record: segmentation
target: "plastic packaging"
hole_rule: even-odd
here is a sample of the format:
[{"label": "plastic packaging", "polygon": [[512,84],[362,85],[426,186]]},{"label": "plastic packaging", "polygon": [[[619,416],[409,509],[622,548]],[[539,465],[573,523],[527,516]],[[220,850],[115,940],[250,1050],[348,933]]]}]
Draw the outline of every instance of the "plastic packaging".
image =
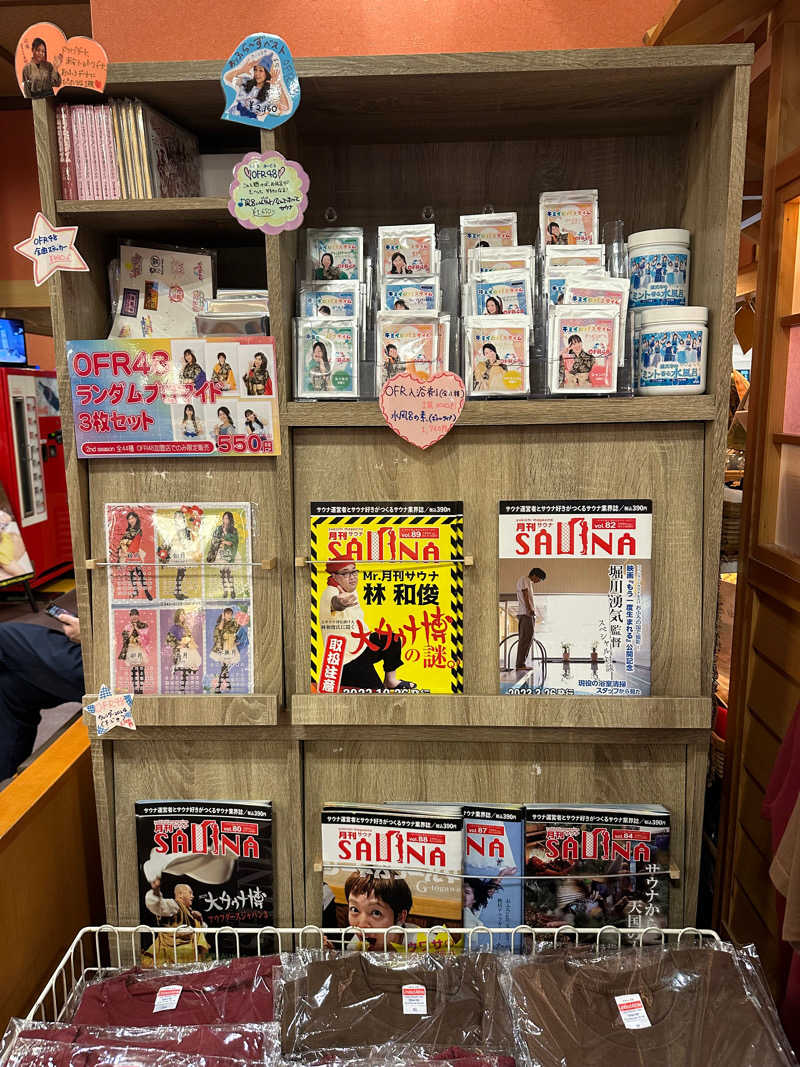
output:
[{"label": "plastic packaging", "polygon": [[352,279],[363,280],[364,274],[363,233],[361,228],[306,229],[306,280],[322,280],[326,281]]},{"label": "plastic packaging", "polygon": [[19,1038],[72,1045],[75,1049],[90,1050],[102,1048],[143,1048],[203,1056],[230,1058],[251,1063],[273,1064],[280,1054],[280,1023],[243,1023],[236,1025],[212,1025],[182,1026],[164,1025],[116,1027],[87,1026],[12,1019],[3,1040],[3,1048],[10,1048]]},{"label": "plastic packaging", "polygon": [[353,317],[360,320],[360,296],[361,284],[354,280],[340,280],[338,281],[307,281],[300,284],[298,295],[298,310],[300,317],[312,318],[317,317]]},{"label": "plastic packaging", "polygon": [[460,237],[461,271],[462,279],[466,280],[468,269],[468,253],[470,249],[493,247],[510,247],[517,246],[517,212],[502,213],[467,215],[460,216]]},{"label": "plastic packaging", "polygon": [[138,1067],[236,1067],[247,1062],[230,1058],[222,1058],[208,1055],[181,1053],[137,1046],[99,1046],[89,1049],[63,1043],[34,1039],[19,1039],[12,1048],[5,1063],[9,1067],[130,1067],[134,1064]]},{"label": "plastic packaging", "polygon": [[465,313],[476,315],[522,315],[532,320],[533,306],[530,272],[525,269],[496,271],[474,277],[466,285]]},{"label": "plastic packaging", "polygon": [[564,305],[551,307],[548,326],[548,355],[551,393],[568,395],[583,394],[609,394],[616,390],[620,340],[620,309],[616,306]]},{"label": "plastic packaging", "polygon": [[635,308],[651,307],[665,305],[686,305],[688,301],[690,274],[690,244],[691,234],[689,230],[675,228],[649,230],[630,234],[628,238],[629,268],[631,283],[631,306]]},{"label": "plastic packaging", "polygon": [[545,249],[545,271],[552,273],[555,267],[600,267],[605,268],[605,246],[598,244],[578,246],[547,245]]},{"label": "plastic packaging", "polygon": [[[273,968],[280,964],[280,956],[256,956],[233,960],[210,967],[202,966],[153,970],[135,968],[86,985],[72,1022],[104,1026],[143,1026],[155,1023],[167,1025],[268,1022],[273,1020]],[[174,1006],[154,1013],[157,994],[164,985],[179,985],[182,991]]]},{"label": "plastic packaging", "polygon": [[564,245],[596,245],[598,241],[598,191],[594,189],[584,190],[550,191],[541,193],[539,203],[539,227],[545,244],[549,246]]},{"label": "plastic packaging", "polygon": [[[612,305],[620,307],[620,330],[624,328],[627,318],[630,284],[629,279],[615,277],[600,279],[567,277],[563,304],[600,305]],[[621,336],[619,345],[618,366],[623,366],[625,361],[625,347]]]},{"label": "plastic packaging", "polygon": [[756,960],[728,945],[712,947],[671,949],[662,946],[605,951],[544,951],[527,958],[510,958],[510,999],[519,1050],[529,1063],[549,1067],[593,1067],[599,1065],[665,1067],[703,1067],[720,1064],[730,1067],[778,1067],[795,1063]]},{"label": "plastic packaging", "polygon": [[507,1054],[512,1053],[513,1041],[510,1010],[500,984],[501,964],[499,956],[488,954],[407,956],[377,953],[357,953],[334,959],[300,963],[287,956],[276,978],[283,1053],[294,1056],[337,1049],[349,1050],[392,1042],[424,1045],[434,1052],[457,1046]]},{"label": "plastic packaging", "polygon": [[481,274],[499,271],[525,269],[533,278],[534,270],[534,257],[532,245],[521,246],[495,247],[481,247],[469,249],[467,253],[467,278],[471,279]]},{"label": "plastic packaging", "polygon": [[359,327],[355,318],[300,318],[295,320],[295,343],[296,397],[332,400],[357,398],[359,394]]},{"label": "plastic packaging", "polygon": [[464,376],[468,396],[485,397],[489,396],[526,397],[529,388],[530,328],[529,320],[522,316],[483,316],[467,316],[464,320]]},{"label": "plastic packaging", "polygon": [[382,312],[376,316],[376,348],[378,367],[377,389],[381,389],[385,381],[396,374],[407,371],[426,381],[439,370],[439,323],[436,313]]},{"label": "plastic packaging", "polygon": [[416,225],[388,226],[378,228],[378,271],[383,278],[401,275],[430,276],[436,273],[438,268],[436,252],[435,227],[433,223]]},{"label": "plastic packaging", "polygon": [[402,279],[389,276],[380,280],[380,300],[382,309],[390,311],[409,311],[414,312],[425,311],[438,312],[440,307],[440,282],[437,276],[424,276]]},{"label": "plastic packaging", "polygon": [[636,392],[641,395],[660,395],[678,393],[696,394],[706,392],[708,333],[708,309],[701,307],[663,307],[641,309],[636,314],[638,333],[638,359],[636,371]]}]

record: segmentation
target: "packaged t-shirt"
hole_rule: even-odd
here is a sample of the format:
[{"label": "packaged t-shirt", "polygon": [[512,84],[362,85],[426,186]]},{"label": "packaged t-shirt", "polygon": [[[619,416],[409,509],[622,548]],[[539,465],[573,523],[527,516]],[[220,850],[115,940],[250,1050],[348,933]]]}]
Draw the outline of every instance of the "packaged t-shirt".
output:
[{"label": "packaged t-shirt", "polygon": [[381,1045],[388,1042],[422,1044],[437,1052],[456,1046],[510,1054],[513,1044],[510,1012],[500,985],[501,962],[497,956],[488,953],[448,956],[401,957],[376,953],[358,953],[339,958],[311,962],[294,978],[292,968],[284,966],[281,997],[281,1027],[283,1054],[295,1056],[315,1052]]}]

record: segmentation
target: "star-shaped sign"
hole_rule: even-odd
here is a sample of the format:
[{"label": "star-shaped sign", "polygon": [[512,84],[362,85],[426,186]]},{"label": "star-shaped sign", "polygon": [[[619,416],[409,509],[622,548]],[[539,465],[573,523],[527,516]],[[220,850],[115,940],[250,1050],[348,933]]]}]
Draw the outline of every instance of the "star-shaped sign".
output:
[{"label": "star-shaped sign", "polygon": [[97,700],[83,709],[90,714],[95,715],[97,736],[101,736],[117,726],[132,730],[136,729],[132,714],[133,694],[113,694],[111,688],[104,684],[100,687]]},{"label": "star-shaped sign", "polygon": [[78,226],[54,227],[40,210],[35,217],[31,236],[15,245],[14,250],[32,261],[34,265],[34,280],[37,287],[49,279],[53,273],[60,270],[79,271],[89,271],[89,267],[75,247]]}]

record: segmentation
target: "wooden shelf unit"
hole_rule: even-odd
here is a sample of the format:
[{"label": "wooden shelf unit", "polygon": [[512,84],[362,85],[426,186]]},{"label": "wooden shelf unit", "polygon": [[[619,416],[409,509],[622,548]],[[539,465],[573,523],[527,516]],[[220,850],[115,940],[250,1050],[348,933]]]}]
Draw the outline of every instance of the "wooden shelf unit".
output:
[{"label": "wooden shelf unit", "polygon": [[[62,392],[74,548],[82,617],[95,638],[85,654],[87,686],[94,693],[109,672],[105,573],[83,570],[86,559],[103,554],[102,506],[106,500],[249,499],[255,504],[255,557],[279,556],[278,569],[255,579],[256,689],[265,696],[187,700],[169,697],[136,698],[134,713],[142,728],[92,738],[108,920],[138,922],[133,801],[145,797],[274,799],[277,921],[302,923],[319,917],[319,810],[323,800],[632,801],[665,803],[673,815],[673,859],[683,875],[672,896],[671,922],[692,922],[697,889],[709,730],[725,436],[751,46],[565,52],[315,58],[296,61],[303,97],[295,119],[271,133],[221,121],[220,63],[111,64],[108,94],[138,96],[199,133],[203,152],[276,148],[304,165],[311,180],[307,225],[322,226],[333,207],[338,225],[413,223],[431,206],[438,227],[456,227],[461,213],[516,209],[523,243],[535,237],[539,193],[544,189],[598,187],[601,219],[623,218],[628,230],[684,225],[693,232],[691,302],[710,308],[709,390],[707,396],[468,402],[455,430],[424,454],[384,428],[375,401],[306,403],[293,401],[290,335],[300,231],[269,238],[237,227],[221,198],[167,201],[73,202],[61,200],[53,102],[33,102],[43,208],[54,221],[79,225],[78,245],[92,273],[58,275],[49,283]],[[269,283],[272,331],[277,340],[283,453],[273,461],[78,461],[74,453],[64,341],[105,335],[109,311],[105,267],[117,236],[221,244],[220,279],[227,286]],[[498,695],[497,621],[497,508],[500,498],[629,497],[654,500],[652,697],[639,699],[510,698]],[[294,568],[295,556],[308,554],[309,503],[330,498],[355,500],[464,499],[466,551],[476,559],[465,575],[465,696],[319,698],[308,694],[309,570]]]}]

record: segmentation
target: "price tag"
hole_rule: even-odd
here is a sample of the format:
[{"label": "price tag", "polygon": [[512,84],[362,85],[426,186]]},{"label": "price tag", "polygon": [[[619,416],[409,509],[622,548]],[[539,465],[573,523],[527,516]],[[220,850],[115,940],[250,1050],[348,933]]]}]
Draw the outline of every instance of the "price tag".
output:
[{"label": "price tag", "polygon": [[426,988],[424,985],[411,984],[402,985],[403,1014],[427,1015]]},{"label": "price tag", "polygon": [[177,1005],[182,992],[182,986],[175,984],[173,985],[166,985],[160,988],[156,995],[153,1013],[174,1009]]},{"label": "price tag", "polygon": [[615,997],[622,1021],[626,1029],[636,1029],[649,1028],[651,1024],[639,994],[628,994]]}]

